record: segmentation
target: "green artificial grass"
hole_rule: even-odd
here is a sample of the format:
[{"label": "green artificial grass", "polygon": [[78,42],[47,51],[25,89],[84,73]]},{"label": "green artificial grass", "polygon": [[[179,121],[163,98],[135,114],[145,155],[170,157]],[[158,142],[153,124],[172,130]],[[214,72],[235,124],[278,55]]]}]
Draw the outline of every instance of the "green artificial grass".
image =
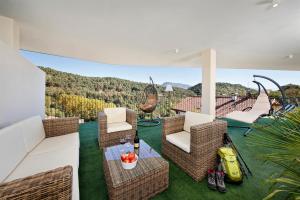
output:
[{"label": "green artificial grass", "polygon": [[[207,188],[206,179],[197,183],[171,161],[169,161],[170,165],[169,176],[169,187],[167,190],[153,198],[158,200],[163,199],[175,200],[194,199],[205,200],[214,199],[226,199],[230,200],[239,199],[247,199],[251,200],[264,198],[268,191],[269,185],[265,180],[272,174],[281,170],[269,164],[265,164],[256,158],[264,150],[246,145],[247,137],[242,136],[245,129],[233,128],[229,128],[228,132],[234,143],[239,150],[252,172],[254,176],[247,179],[245,177],[243,184],[239,185],[226,184],[227,189],[227,193],[223,194],[216,191],[212,191]],[[80,194],[81,200],[101,200],[108,199],[106,186],[104,178],[102,163],[102,151],[98,148],[97,133],[97,122],[89,122],[84,124],[80,125],[80,163],[79,172]],[[144,140],[158,152],[161,153],[161,137],[162,129],[161,125],[156,127],[139,127],[139,137]]]}]

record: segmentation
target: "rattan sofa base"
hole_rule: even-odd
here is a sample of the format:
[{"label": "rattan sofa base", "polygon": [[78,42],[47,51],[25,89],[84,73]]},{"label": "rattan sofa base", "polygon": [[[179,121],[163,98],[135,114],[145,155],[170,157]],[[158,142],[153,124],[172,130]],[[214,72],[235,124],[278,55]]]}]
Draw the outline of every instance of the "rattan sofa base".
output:
[{"label": "rattan sofa base", "polygon": [[62,200],[72,200],[72,175],[73,171],[71,166],[65,166],[48,171],[37,174],[24,178],[19,179],[6,183],[0,184],[0,200],[47,200],[51,199]]}]

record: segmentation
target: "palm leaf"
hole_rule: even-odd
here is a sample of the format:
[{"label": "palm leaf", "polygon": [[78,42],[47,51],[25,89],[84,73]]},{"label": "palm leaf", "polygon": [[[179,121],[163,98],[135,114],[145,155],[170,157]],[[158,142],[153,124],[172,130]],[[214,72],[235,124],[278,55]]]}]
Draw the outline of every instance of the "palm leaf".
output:
[{"label": "palm leaf", "polygon": [[270,181],[273,183],[270,192],[264,199],[272,199],[280,193],[290,199],[300,199],[300,130],[300,109],[296,109],[295,111],[287,114],[280,118],[272,119],[271,123],[266,125],[262,125],[258,124],[253,126],[254,132],[249,138],[248,145],[259,147],[264,149],[263,154],[259,158],[266,162],[271,162],[281,167],[285,170],[283,172],[275,177],[269,177]]}]

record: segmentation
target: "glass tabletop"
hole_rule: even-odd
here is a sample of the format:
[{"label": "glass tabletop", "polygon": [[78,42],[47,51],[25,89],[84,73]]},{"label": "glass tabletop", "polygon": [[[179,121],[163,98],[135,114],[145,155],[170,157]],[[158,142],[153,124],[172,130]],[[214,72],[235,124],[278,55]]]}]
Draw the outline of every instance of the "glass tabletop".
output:
[{"label": "glass tabletop", "polygon": [[138,155],[139,159],[153,158],[157,158],[161,157],[155,150],[144,141],[142,140],[140,140],[140,145],[139,149],[134,149],[134,148],[133,144],[128,143],[124,144],[121,144],[105,148],[105,156],[107,161],[112,160],[120,160],[121,153],[134,152]]}]

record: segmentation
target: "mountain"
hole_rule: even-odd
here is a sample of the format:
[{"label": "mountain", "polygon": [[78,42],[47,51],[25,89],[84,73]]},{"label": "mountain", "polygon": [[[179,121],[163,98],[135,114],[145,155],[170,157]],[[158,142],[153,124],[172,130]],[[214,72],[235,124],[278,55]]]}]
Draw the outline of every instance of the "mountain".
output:
[{"label": "mountain", "polygon": [[[216,95],[219,96],[229,96],[233,94],[238,93],[238,95],[244,96],[249,91],[252,93],[256,93],[257,91],[253,89],[248,88],[240,84],[223,83],[219,82],[217,83],[216,84]],[[198,95],[201,95],[202,91],[202,83],[200,83],[196,85],[189,88],[189,89]]]},{"label": "mountain", "polygon": [[[144,83],[136,82],[123,79],[107,77],[89,77],[58,71],[51,68],[40,67],[46,74],[46,95],[56,99],[59,95],[64,94],[80,96],[91,99],[98,99],[103,100],[108,103],[113,103],[117,105],[132,107],[142,103],[144,95],[144,89],[148,84]],[[195,95],[194,91],[178,88],[174,88],[173,96],[178,97]],[[161,96],[164,92],[164,87],[160,85],[156,85],[156,89]]]},{"label": "mountain", "polygon": [[[300,97],[300,86],[298,85],[292,84],[289,84],[281,86],[285,93],[287,97]],[[280,91],[278,90],[274,91],[272,91],[270,92],[270,96],[275,97],[280,97],[281,95]]]},{"label": "mountain", "polygon": [[183,89],[187,89],[191,87],[190,85],[180,83],[166,82],[165,82],[161,85],[164,87],[166,87],[168,85],[172,85],[173,89],[175,87]]}]

